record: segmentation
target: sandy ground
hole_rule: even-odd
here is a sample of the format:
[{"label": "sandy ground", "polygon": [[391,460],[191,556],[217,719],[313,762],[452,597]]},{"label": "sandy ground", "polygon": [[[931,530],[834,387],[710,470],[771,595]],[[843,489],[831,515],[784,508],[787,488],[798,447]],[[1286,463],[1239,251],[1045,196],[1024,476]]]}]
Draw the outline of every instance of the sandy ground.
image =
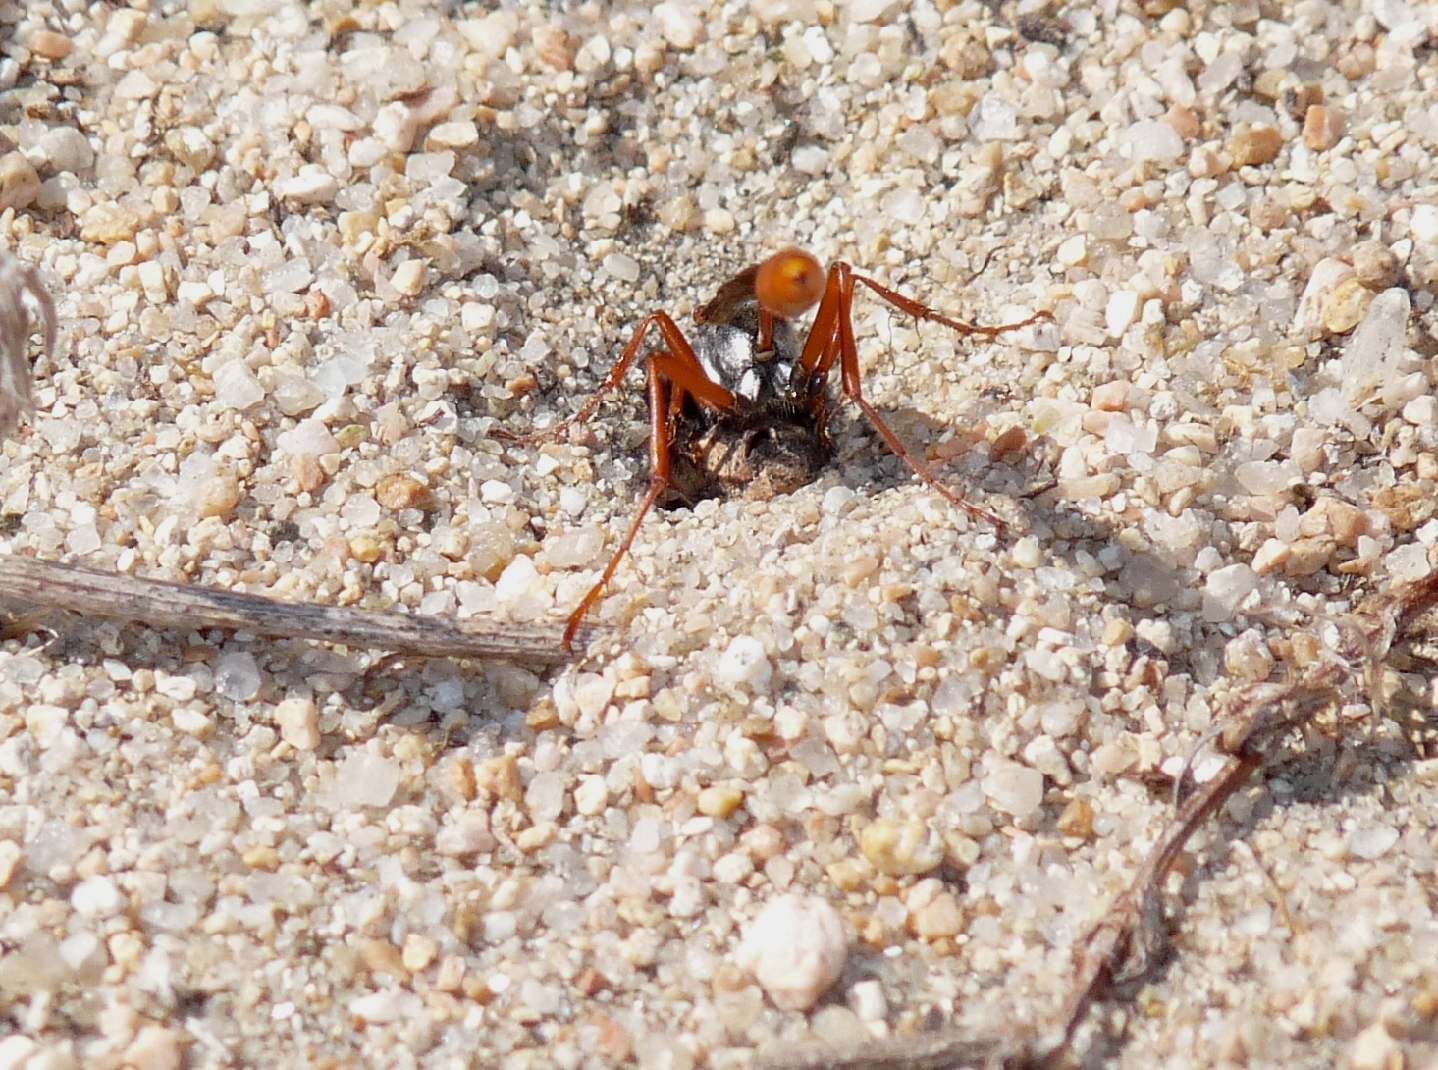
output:
[{"label": "sandy ground", "polygon": [[[902,437],[1008,529],[971,521],[911,474],[849,407],[834,420],[835,460],[814,484],[766,502],[711,501],[651,517],[594,619],[611,630],[564,670],[411,661],[366,674],[372,655],[226,634],[74,622],[0,643],[0,1068],[232,1066],[741,1067],[772,1046],[816,1036],[836,1046],[952,1025],[981,1037],[1047,1025],[1066,995],[1078,945],[1171,816],[1173,777],[1217,768],[1212,729],[1237,688],[1311,669],[1361,597],[1426,573],[1437,534],[1438,406],[1432,394],[1438,276],[1438,5],[1419,3],[1016,3],[777,0],[443,6],[218,0],[126,6],[0,3],[0,248],[38,266],[60,312],[61,348],[36,364],[35,416],[0,446],[0,550],[312,601],[559,622],[595,580],[647,483],[641,376],[580,433],[536,449],[494,440],[571,413],[650,310],[681,322],[737,269],[796,243],[961,317],[993,324],[1049,309],[1054,320],[991,343],[915,323],[865,296],[856,314],[865,389]],[[1168,887],[1170,954],[1107,1004],[1076,1040],[1085,1066],[1423,1066],[1438,1058],[1432,685],[1420,658],[1336,700],[1186,853]],[[791,893],[789,920],[740,953],[759,913]],[[822,961],[768,962],[787,948]]]}]

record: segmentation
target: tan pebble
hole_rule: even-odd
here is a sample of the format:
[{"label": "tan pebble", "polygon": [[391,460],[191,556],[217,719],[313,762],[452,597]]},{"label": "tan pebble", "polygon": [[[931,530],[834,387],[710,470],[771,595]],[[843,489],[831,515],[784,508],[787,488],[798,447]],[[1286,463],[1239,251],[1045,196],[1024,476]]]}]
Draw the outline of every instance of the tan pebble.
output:
[{"label": "tan pebble", "polygon": [[367,564],[371,564],[384,558],[386,550],[386,541],[371,532],[363,532],[350,538],[347,544],[350,556],[355,560]]},{"label": "tan pebble", "polygon": [[1128,383],[1121,379],[1111,381],[1095,387],[1091,395],[1091,407],[1098,410],[1112,412],[1123,412],[1127,410],[1129,387]]},{"label": "tan pebble", "polygon": [[23,858],[23,851],[19,844],[12,840],[0,840],[0,889],[6,888],[17,871]]},{"label": "tan pebble", "polygon": [[475,766],[475,780],[478,788],[493,796],[518,803],[524,794],[517,761],[513,756],[506,755],[487,759]]},{"label": "tan pebble", "polygon": [[1323,104],[1314,104],[1308,107],[1304,115],[1302,138],[1305,146],[1312,151],[1322,151],[1333,147],[1343,135],[1343,120],[1340,112]]},{"label": "tan pebble", "polygon": [[185,1036],[181,1032],[157,1025],[146,1025],[140,1029],[131,1042],[126,1046],[122,1059],[123,1063],[134,1070],[179,1070],[183,1062]]},{"label": "tan pebble", "polygon": [[981,846],[977,841],[955,830],[949,830],[942,834],[946,861],[953,869],[961,871],[966,870],[977,861],[981,853]]},{"label": "tan pebble", "polygon": [[405,937],[401,957],[402,965],[411,973],[417,973],[427,968],[436,958],[439,950],[438,943],[432,938],[412,932]]},{"label": "tan pebble", "polygon": [[[80,221],[80,237],[84,241],[109,245],[133,239],[141,225],[141,220],[134,212],[111,202],[99,202],[84,212]],[[3,172],[3,164],[0,164],[0,202],[3,202],[3,192],[7,186]]]},{"label": "tan pebble", "polygon": [[1420,990],[1413,995],[1410,1005],[1419,1018],[1425,1022],[1431,1022],[1438,1018],[1438,988],[1434,988],[1434,982],[1431,978],[1425,978],[1421,985]]},{"label": "tan pebble", "polygon": [[847,858],[829,864],[825,871],[832,883],[841,890],[847,892],[859,891],[867,886],[873,875],[873,869],[861,858]]},{"label": "tan pebble", "polygon": [[1089,800],[1083,797],[1076,797],[1070,800],[1058,817],[1056,825],[1061,835],[1083,839],[1089,838],[1093,834],[1095,814],[1093,807]]},{"label": "tan pebble", "polygon": [[700,813],[710,817],[727,818],[734,813],[743,801],[744,795],[737,787],[715,785],[704,788],[699,792],[696,804]]},{"label": "tan pebble", "polygon": [[355,211],[340,212],[336,221],[343,242],[346,247],[356,246],[373,234],[378,226],[379,216],[375,211]]},{"label": "tan pebble", "polygon": [[423,291],[427,278],[429,261],[425,259],[410,259],[399,265],[392,276],[391,283],[398,292],[405,296],[414,297]]},{"label": "tan pebble", "polygon": [[1027,435],[1022,427],[1016,425],[1008,428],[995,437],[989,448],[990,459],[997,461],[1023,450],[1027,442]]},{"label": "tan pebble", "polygon": [[1109,497],[1117,491],[1121,482],[1120,476],[1114,472],[1106,472],[1090,476],[1061,481],[1059,487],[1061,496],[1069,500],[1079,501],[1093,499],[1101,500]]},{"label": "tan pebble", "polygon": [[955,75],[954,83],[960,85],[983,77],[991,71],[993,62],[990,51],[983,37],[969,26],[955,27],[954,31],[940,41],[939,60]]},{"label": "tan pebble", "polygon": [[910,918],[910,925],[913,932],[920,937],[926,939],[934,939],[958,935],[963,929],[963,919],[957,900],[952,893],[944,892],[938,895]]},{"label": "tan pebble", "polygon": [[543,63],[557,71],[565,71],[572,68],[576,47],[574,40],[562,27],[551,24],[534,27],[532,38],[536,54]]},{"label": "tan pebble", "polygon": [[1259,199],[1250,209],[1250,220],[1254,226],[1264,232],[1270,232],[1288,226],[1292,220],[1289,203],[1281,197],[1267,196]]},{"label": "tan pebble", "polygon": [[1397,256],[1382,242],[1372,240],[1359,243],[1353,250],[1353,267],[1358,280],[1367,288],[1375,292],[1381,292],[1393,287],[1398,283],[1401,272]]},{"label": "tan pebble", "polygon": [[1286,85],[1281,97],[1284,109],[1295,120],[1302,121],[1310,107],[1322,104],[1324,99],[1323,87],[1318,83],[1310,82]]},{"label": "tan pebble", "polygon": [[1226,643],[1224,651],[1225,668],[1233,678],[1250,682],[1266,679],[1274,666],[1275,660],[1266,642],[1256,637],[1256,633],[1247,632]]},{"label": "tan pebble", "polygon": [[1357,1035],[1352,1044],[1349,1064],[1352,1070],[1403,1070],[1407,1064],[1403,1048],[1389,1033],[1383,1022],[1378,1020]]},{"label": "tan pebble", "polygon": [[457,757],[447,765],[447,777],[450,789],[459,797],[467,801],[472,801],[476,798],[478,791],[473,761],[466,757]]},{"label": "tan pebble", "polygon": [[561,722],[556,704],[546,696],[527,711],[526,716],[526,723],[528,727],[536,731],[543,731],[558,726]]},{"label": "tan pebble", "polygon": [[1433,517],[1438,507],[1430,493],[1413,484],[1402,484],[1392,487],[1380,487],[1372,494],[1373,505],[1383,512],[1394,529],[1401,534],[1412,531]]},{"label": "tan pebble", "polygon": [[170,294],[169,280],[163,267],[159,262],[151,260],[140,263],[135,270],[143,291],[148,299],[154,304],[162,304],[168,301]]},{"label": "tan pebble", "polygon": [[0,157],[0,213],[12,207],[18,211],[28,208],[35,200],[39,193],[41,185],[38,175],[23,153],[15,150]]},{"label": "tan pebble", "polygon": [[1125,737],[1100,745],[1092,751],[1091,764],[1095,772],[1105,776],[1119,776],[1129,769],[1135,762],[1137,757],[1129,740]]},{"label": "tan pebble", "polygon": [[1312,575],[1323,569],[1331,557],[1334,549],[1334,541],[1330,538],[1325,536],[1300,538],[1291,545],[1291,551],[1284,567],[1284,574],[1290,577],[1300,577]]},{"label": "tan pebble", "polygon": [[397,405],[385,405],[374,413],[375,439],[380,445],[391,446],[401,441],[409,429],[409,422]]},{"label": "tan pebble", "polygon": [[1310,632],[1298,631],[1293,634],[1290,644],[1290,652],[1295,665],[1301,669],[1315,664],[1324,656],[1322,641]]},{"label": "tan pebble", "polygon": [[312,699],[296,697],[287,699],[278,704],[275,711],[275,721],[279,726],[282,739],[299,751],[310,751],[315,749],[320,741],[318,708]]},{"label": "tan pebble", "polygon": [[1253,82],[1253,92],[1258,96],[1270,101],[1277,100],[1286,80],[1291,78],[1290,72],[1283,68],[1271,68],[1262,72]]},{"label": "tan pebble", "polygon": [[1134,628],[1131,622],[1123,618],[1113,618],[1106,623],[1102,634],[1102,641],[1104,645],[1111,647],[1123,646],[1134,635]]},{"label": "tan pebble", "polygon": [[1244,129],[1240,129],[1230,140],[1227,146],[1235,167],[1260,166],[1270,163],[1276,158],[1282,147],[1282,136],[1276,128],[1265,124],[1255,124]]},{"label": "tan pebble", "polygon": [[126,931],[113,934],[106,941],[108,951],[114,964],[124,969],[130,969],[136,965],[146,950],[144,941],[135,933]]},{"label": "tan pebble", "polygon": [[395,510],[410,508],[426,509],[433,506],[433,499],[429,488],[417,479],[405,473],[393,473],[382,478],[376,486],[375,495],[377,500],[384,508]]},{"label": "tan pebble", "polygon": [[224,517],[232,513],[242,498],[241,488],[238,480],[232,472],[222,471],[213,478],[205,481],[198,489],[195,504],[200,517]]},{"label": "tan pebble", "polygon": [[147,15],[145,11],[131,8],[125,8],[113,12],[105,25],[108,33],[117,35],[127,43],[132,43],[138,39],[147,22]]},{"label": "tan pebble", "polygon": [[1334,334],[1342,334],[1351,331],[1362,318],[1373,298],[1373,292],[1363,285],[1354,274],[1344,278],[1321,299],[1320,314],[1325,331]]},{"label": "tan pebble", "polygon": [[1198,137],[1201,132],[1201,124],[1197,113],[1190,107],[1183,105],[1172,105],[1162,119],[1171,127],[1185,140],[1192,140]]},{"label": "tan pebble", "polygon": [[1257,574],[1262,575],[1268,574],[1284,567],[1291,553],[1290,545],[1275,538],[1271,538],[1259,547],[1252,560],[1252,567]]},{"label": "tan pebble", "polygon": [[212,140],[200,128],[193,126],[180,126],[167,131],[164,137],[164,145],[174,156],[197,173],[205,171],[216,156],[216,148]]},{"label": "tan pebble", "polygon": [[1332,572],[1337,575],[1348,576],[1365,576],[1370,574],[1379,563],[1380,559],[1377,554],[1369,557],[1356,557],[1336,563],[1332,567]]},{"label": "tan pebble", "polygon": [[697,213],[693,199],[682,194],[669,200],[658,209],[658,217],[661,223],[672,231],[681,232],[691,229],[697,218]]},{"label": "tan pebble", "polygon": [[608,788],[604,775],[593,774],[581,776],[573,794],[576,812],[583,816],[594,816],[602,812],[608,804]]},{"label": "tan pebble", "polygon": [[1368,517],[1362,509],[1334,497],[1322,497],[1300,519],[1300,533],[1304,535],[1331,535],[1338,545],[1350,548],[1356,547],[1358,538],[1369,533]]},{"label": "tan pebble", "polygon": [[1078,234],[1065,239],[1058,247],[1055,254],[1058,261],[1068,267],[1075,267],[1084,263],[1088,256],[1088,249],[1086,235]]},{"label": "tan pebble", "polygon": [[587,967],[576,976],[573,982],[573,987],[581,994],[587,997],[591,997],[610,986],[607,978],[593,967]]},{"label": "tan pebble", "polygon": [[328,297],[321,289],[311,289],[306,294],[304,299],[306,314],[311,318],[317,320],[326,317],[331,312],[331,303]]},{"label": "tan pebble", "polygon": [[596,1013],[588,1019],[588,1024],[595,1029],[595,1050],[608,1065],[620,1065],[629,1063],[634,1049],[634,1039],[625,1027],[606,1015]]},{"label": "tan pebble", "polygon": [[840,576],[846,586],[855,587],[859,585],[877,570],[879,563],[877,555],[870,553],[860,553],[847,560],[841,568]]},{"label": "tan pebble", "polygon": [[614,692],[614,698],[621,700],[631,700],[650,697],[652,686],[652,678],[647,674],[633,677],[617,682]]},{"label": "tan pebble", "polygon": [[271,872],[278,868],[279,862],[278,853],[274,847],[269,845],[256,845],[247,849],[242,853],[241,858],[245,865],[251,868]]},{"label": "tan pebble", "polygon": [[69,56],[73,49],[73,42],[69,37],[47,30],[39,30],[31,34],[26,44],[33,53],[51,61],[61,60]]},{"label": "tan pebble", "polygon": [[427,137],[427,145],[443,148],[466,148],[476,145],[479,140],[479,132],[476,122],[470,120],[439,123],[431,129]]},{"label": "tan pebble", "polygon": [[371,973],[385,973],[402,978],[406,973],[399,949],[388,940],[380,938],[370,938],[360,943],[359,950],[361,960]]},{"label": "tan pebble", "polygon": [[309,454],[299,454],[292,459],[291,467],[297,489],[302,492],[311,493],[325,483],[325,473],[318,460]]},{"label": "tan pebble", "polygon": [[1335,65],[1340,73],[1347,79],[1354,82],[1362,80],[1375,71],[1377,64],[1377,51],[1369,41],[1360,40],[1353,43],[1337,57]]},{"label": "tan pebble", "polygon": [[1000,647],[992,645],[983,645],[976,647],[969,652],[969,661],[971,668],[984,673],[992,673],[1006,665],[1008,660],[1007,653]]},{"label": "tan pebble", "polygon": [[553,841],[557,833],[557,828],[553,822],[543,822],[520,831],[514,838],[515,845],[523,854],[530,854],[547,846]]},{"label": "tan pebble", "polygon": [[744,833],[740,838],[740,846],[758,862],[766,861],[781,852],[785,845],[783,833],[773,825],[758,825]]},{"label": "tan pebble", "polygon": [[751,987],[752,979],[748,973],[732,962],[721,962],[715,970],[711,985],[712,991],[717,995],[727,995],[742,991]]},{"label": "tan pebble", "polygon": [[470,974],[465,976],[461,984],[461,990],[465,997],[481,1006],[487,1006],[495,1000],[497,994],[487,983],[485,978]]},{"label": "tan pebble", "polygon": [[465,961],[460,955],[448,955],[441,962],[434,981],[434,988],[439,991],[446,992],[454,992],[459,990],[465,974]]},{"label": "tan pebble", "polygon": [[894,876],[921,875],[935,869],[943,861],[943,846],[938,837],[934,835],[924,822],[877,820],[865,827],[859,835],[859,845],[864,856],[878,872]]},{"label": "tan pebble", "polygon": [[1202,144],[1195,147],[1189,158],[1187,168],[1194,177],[1213,177],[1227,170],[1229,165],[1228,159],[1216,150],[1215,146],[1208,144]]},{"label": "tan pebble", "polygon": [[1305,475],[1318,470],[1324,465],[1326,456],[1326,445],[1330,434],[1325,429],[1301,427],[1294,432],[1290,448],[1290,456]]}]

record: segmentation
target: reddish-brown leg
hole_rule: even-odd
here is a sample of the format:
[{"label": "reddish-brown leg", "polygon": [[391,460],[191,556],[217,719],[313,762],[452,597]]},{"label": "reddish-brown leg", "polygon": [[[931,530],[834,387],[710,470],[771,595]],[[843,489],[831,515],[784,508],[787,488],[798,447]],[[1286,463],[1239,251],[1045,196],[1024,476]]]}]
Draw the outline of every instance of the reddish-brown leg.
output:
[{"label": "reddish-brown leg", "polygon": [[772,349],[773,343],[774,315],[761,308],[758,316],[759,324],[758,340],[756,346],[758,352],[763,353]]},{"label": "reddish-brown leg", "polygon": [[734,400],[732,393],[709,380],[703,373],[692,348],[670,316],[661,310],[650,315],[642,322],[610,372],[582,406],[573,415],[550,426],[520,436],[498,428],[492,431],[495,438],[520,444],[530,444],[554,437],[572,425],[583,424],[594,414],[605,395],[618,386],[643,349],[643,345],[651,327],[658,327],[668,351],[698,371],[698,384],[692,388],[686,387],[698,400],[713,407],[727,410],[733,408]]},{"label": "reddish-brown leg", "polygon": [[934,320],[958,330],[989,335],[1030,323],[1047,315],[1043,313],[1022,322],[994,327],[978,327],[950,319],[921,304],[854,273],[847,263],[835,262],[830,269],[824,294],[800,359],[801,366],[808,370],[811,390],[821,387],[836,360],[840,363],[843,393],[856,404],[889,447],[922,479],[953,504],[961,508],[973,518],[986,521],[1002,532],[1006,523],[996,514],[969,501],[948,488],[927,464],[908,450],[862,393],[862,381],[852,323],[852,303],[856,281],[861,282],[902,310],[921,318]]},{"label": "reddish-brown leg", "polygon": [[692,396],[702,403],[724,411],[732,411],[735,405],[733,394],[709,380],[689,345],[676,328],[674,333],[679,345],[665,333],[670,352],[651,355],[648,366],[651,476],[650,485],[636,512],[624,537],[598,581],[588,592],[568,618],[562,640],[566,648],[570,647],[585,617],[597,602],[633,543],[641,523],[669,484],[675,418],[685,396]]},{"label": "reddish-brown leg", "polygon": [[[977,334],[990,337],[1052,318],[1051,312],[1043,310],[1023,320],[1006,324],[987,326],[963,322],[944,316],[933,309],[886,287],[871,278],[851,273],[853,281],[863,284],[886,301],[903,311],[920,319],[939,323],[963,334]],[[852,282],[848,288],[848,294],[852,296],[853,289]]]}]

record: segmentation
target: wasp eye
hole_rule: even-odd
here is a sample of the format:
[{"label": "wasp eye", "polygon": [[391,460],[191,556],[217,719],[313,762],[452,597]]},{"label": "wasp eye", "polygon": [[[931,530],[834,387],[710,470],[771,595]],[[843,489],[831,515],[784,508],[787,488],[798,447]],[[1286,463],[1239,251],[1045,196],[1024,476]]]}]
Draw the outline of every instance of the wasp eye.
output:
[{"label": "wasp eye", "polygon": [[820,299],[824,285],[823,268],[817,259],[803,250],[790,248],[775,254],[760,265],[755,282],[755,292],[762,309],[782,319],[792,319],[804,313]]}]

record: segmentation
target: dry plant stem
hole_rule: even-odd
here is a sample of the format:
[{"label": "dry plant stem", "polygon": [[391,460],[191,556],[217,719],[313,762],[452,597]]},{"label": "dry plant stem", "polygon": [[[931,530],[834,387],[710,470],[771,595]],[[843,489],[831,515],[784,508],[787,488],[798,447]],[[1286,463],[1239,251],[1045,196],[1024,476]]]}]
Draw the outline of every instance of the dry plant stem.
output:
[{"label": "dry plant stem", "polygon": [[0,607],[11,607],[28,622],[34,611],[67,611],[90,617],[141,622],[155,627],[214,628],[248,632],[269,637],[306,639],[426,657],[497,659],[541,665],[567,662],[572,656],[561,643],[559,629],[531,628],[477,616],[461,620],[393,612],[287,603],[257,595],[157,580],[140,579],[121,574],[0,553]]},{"label": "dry plant stem", "polygon": [[43,330],[43,352],[52,356],[56,347],[58,325],[55,307],[49,294],[41,284],[37,273],[31,265],[0,252],[0,437],[14,430],[22,416],[28,416],[33,409],[29,346],[29,335],[34,325],[26,302],[33,305],[38,315],[38,326]]},{"label": "dry plant stem", "polygon": [[1327,706],[1344,684],[1359,684],[1371,695],[1377,670],[1393,646],[1423,615],[1438,605],[1438,571],[1393,593],[1377,595],[1343,623],[1344,648],[1319,661],[1300,680],[1250,685],[1233,701],[1214,738],[1230,756],[1218,773],[1189,795],[1141,864],[1127,890],[1117,898],[1079,946],[1073,984],[1051,1031],[1040,1036],[972,1037],[950,1030],[865,1044],[841,1052],[822,1044],[761,1059],[762,1070],[956,1070],[961,1067],[986,1068],[1051,1067],[1073,1062],[1072,1039],[1094,1003],[1108,995],[1117,978],[1141,975],[1162,940],[1160,889],[1193,834],[1257,773],[1280,757],[1279,741]]},{"label": "dry plant stem", "polygon": [[828,1045],[807,1046],[790,1052],[763,1057],[756,1064],[756,1070],[957,1070],[962,1067],[977,1070],[1003,1070],[1025,1066],[1025,1056],[1015,1053],[1023,1046],[1014,1044],[1005,1049],[997,1042],[963,1036],[951,1029],[894,1040],[877,1041],[841,1050]]},{"label": "dry plant stem", "polygon": [[1071,994],[1059,1019],[1062,1032],[1036,1062],[1053,1062],[1066,1051],[1092,1003],[1101,996],[1116,976],[1148,919],[1162,917],[1156,898],[1164,880],[1192,835],[1264,764],[1264,758],[1255,754],[1230,759],[1220,772],[1191,795],[1145,859],[1126,892],[1112,904],[1102,921],[1087,935]]}]

